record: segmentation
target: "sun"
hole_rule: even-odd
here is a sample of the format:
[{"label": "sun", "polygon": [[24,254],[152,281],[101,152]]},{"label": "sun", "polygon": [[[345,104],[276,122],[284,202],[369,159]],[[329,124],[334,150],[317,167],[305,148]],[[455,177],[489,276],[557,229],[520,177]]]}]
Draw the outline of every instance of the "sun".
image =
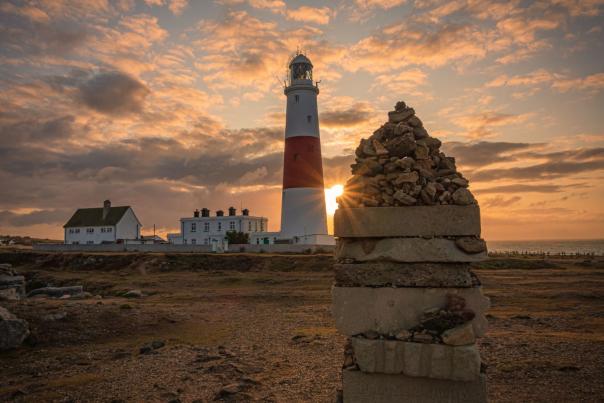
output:
[{"label": "sun", "polygon": [[336,184],[330,188],[326,188],[325,190],[326,210],[328,215],[333,215],[338,207],[336,200],[337,197],[343,194],[344,187],[340,184]]}]

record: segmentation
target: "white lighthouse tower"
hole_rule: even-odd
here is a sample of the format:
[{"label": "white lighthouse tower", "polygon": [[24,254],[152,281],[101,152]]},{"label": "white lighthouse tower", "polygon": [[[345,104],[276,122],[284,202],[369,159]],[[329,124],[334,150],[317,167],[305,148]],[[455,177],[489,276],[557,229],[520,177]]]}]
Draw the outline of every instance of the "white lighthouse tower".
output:
[{"label": "white lighthouse tower", "polygon": [[287,98],[282,203],[281,228],[279,239],[290,239],[295,243],[324,245],[334,244],[333,236],[328,236],[319,127],[317,100],[319,89],[312,76],[313,65],[305,55],[299,53],[290,61],[288,76],[284,92]]}]

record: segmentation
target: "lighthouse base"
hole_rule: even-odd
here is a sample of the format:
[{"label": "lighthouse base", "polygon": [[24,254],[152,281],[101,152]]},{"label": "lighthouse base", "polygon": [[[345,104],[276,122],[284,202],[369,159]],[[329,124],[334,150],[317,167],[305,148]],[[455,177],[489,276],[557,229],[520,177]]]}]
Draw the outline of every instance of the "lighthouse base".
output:
[{"label": "lighthouse base", "polygon": [[284,188],[282,195],[282,204],[281,229],[279,238],[284,239],[293,239],[298,238],[311,239],[308,237],[328,236],[327,227],[327,221],[325,205],[325,194],[323,188],[309,187],[304,188],[299,187],[297,188]]}]

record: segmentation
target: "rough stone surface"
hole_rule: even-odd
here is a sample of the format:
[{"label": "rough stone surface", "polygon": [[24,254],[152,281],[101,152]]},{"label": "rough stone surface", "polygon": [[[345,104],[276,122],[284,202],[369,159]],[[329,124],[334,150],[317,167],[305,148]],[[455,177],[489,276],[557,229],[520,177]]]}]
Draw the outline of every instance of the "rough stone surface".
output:
[{"label": "rough stone surface", "polygon": [[3,307],[0,307],[0,350],[4,350],[13,349],[19,347],[29,334],[29,326],[27,321],[18,318]]},{"label": "rough stone surface", "polygon": [[23,276],[17,275],[9,268],[7,268],[0,271],[0,300],[18,300],[22,298],[25,294],[25,279]]},{"label": "rough stone surface", "polygon": [[360,286],[371,287],[382,287],[386,286],[405,287],[472,287],[475,282],[474,277],[467,263],[405,263],[383,262],[371,262],[367,263],[345,264],[334,264],[336,286],[356,287]]},{"label": "rough stone surface", "polygon": [[[439,205],[437,206],[427,206],[356,208],[343,208],[336,210],[334,218],[334,236],[339,237],[408,237],[437,236],[480,236],[481,229],[480,222],[480,208],[476,205],[463,206],[449,205]],[[428,191],[431,192],[432,187],[428,186]]]},{"label": "rough stone surface", "polygon": [[335,256],[337,260],[346,259],[361,262],[377,261],[414,262],[475,262],[485,260],[487,256],[486,251],[472,254],[468,254],[456,246],[455,240],[444,238],[433,238],[429,239],[419,238],[397,238],[367,239],[339,238],[336,243]]},{"label": "rough stone surface", "polygon": [[357,337],[352,337],[352,344],[356,362],[361,371],[369,373],[402,374],[412,376],[463,381],[470,381],[478,379],[480,375],[481,362],[479,353],[475,345],[454,347],[441,344],[426,344],[392,340],[369,340]]},{"label": "rough stone surface", "polygon": [[432,309],[441,309],[447,305],[448,295],[459,295],[465,299],[466,308],[472,310],[476,315],[471,321],[475,336],[479,337],[483,335],[488,325],[485,314],[490,306],[490,300],[483,295],[480,287],[464,288],[399,288],[383,287],[379,288],[361,287],[332,287],[333,314],[338,332],[348,336],[353,336],[373,330],[381,334],[394,334],[402,329],[410,329],[420,324],[425,312]]},{"label": "rough stone surface", "polygon": [[402,402],[425,403],[487,403],[486,382],[483,374],[477,380],[469,382],[413,377],[403,375],[371,374],[356,370],[343,370],[343,391],[344,403],[383,403]]},{"label": "rough stone surface", "polygon": [[472,325],[468,323],[445,331],[442,333],[441,337],[444,343],[448,345],[455,346],[472,345],[475,341],[475,337]]}]

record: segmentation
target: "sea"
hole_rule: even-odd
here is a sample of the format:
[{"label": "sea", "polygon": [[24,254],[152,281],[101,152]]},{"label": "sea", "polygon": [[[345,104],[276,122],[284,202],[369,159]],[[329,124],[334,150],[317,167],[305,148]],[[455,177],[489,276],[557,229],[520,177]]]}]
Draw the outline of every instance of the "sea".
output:
[{"label": "sea", "polygon": [[488,249],[490,253],[509,253],[514,252],[522,254],[529,253],[527,254],[573,255],[578,254],[583,255],[588,254],[604,256],[604,239],[594,239],[592,240],[529,240],[507,241],[491,241],[487,240]]}]

